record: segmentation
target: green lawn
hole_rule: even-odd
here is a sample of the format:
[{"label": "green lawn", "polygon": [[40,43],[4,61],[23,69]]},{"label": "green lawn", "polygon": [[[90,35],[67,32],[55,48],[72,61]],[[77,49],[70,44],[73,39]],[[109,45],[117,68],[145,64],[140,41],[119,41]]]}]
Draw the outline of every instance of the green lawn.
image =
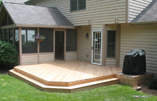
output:
[{"label": "green lawn", "polygon": [[[74,93],[56,93],[44,92],[37,89],[13,77],[9,76],[5,74],[0,74],[0,101],[137,101],[157,101],[157,97],[155,96],[150,96],[146,94],[133,90],[132,88],[128,86],[118,85],[119,84],[115,85],[100,87],[96,89]],[[135,95],[141,96],[146,95],[150,97],[139,97],[138,99],[132,96]]]}]

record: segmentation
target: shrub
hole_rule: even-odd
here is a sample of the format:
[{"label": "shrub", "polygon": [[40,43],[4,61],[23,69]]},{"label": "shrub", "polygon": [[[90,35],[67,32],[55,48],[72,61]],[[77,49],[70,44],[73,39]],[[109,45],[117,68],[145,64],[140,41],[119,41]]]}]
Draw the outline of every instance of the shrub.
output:
[{"label": "shrub", "polygon": [[4,42],[0,41],[0,64],[4,66],[5,69],[10,69],[14,67],[16,65],[18,56],[17,51],[14,45],[11,44],[7,42]]},{"label": "shrub", "polygon": [[157,91],[157,79],[155,78],[153,78],[148,84],[148,88],[151,89],[156,89]]}]

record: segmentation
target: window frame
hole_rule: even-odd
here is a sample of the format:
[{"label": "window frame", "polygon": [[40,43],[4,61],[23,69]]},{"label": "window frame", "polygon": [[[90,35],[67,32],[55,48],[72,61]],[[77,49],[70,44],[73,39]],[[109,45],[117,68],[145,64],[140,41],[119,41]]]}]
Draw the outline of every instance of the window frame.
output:
[{"label": "window frame", "polygon": [[77,9],[76,10],[72,10],[72,3],[71,5],[72,0],[70,0],[70,12],[78,11],[82,10],[86,10],[86,0],[85,1],[85,8],[80,9],[79,6],[79,0],[77,0]]},{"label": "window frame", "polygon": [[[110,58],[116,58],[116,40],[117,34],[116,36],[117,31],[115,30],[107,30],[107,51],[106,49],[107,53],[107,56],[105,57]],[[115,41],[114,46],[115,44],[115,51],[114,49],[115,53],[114,57],[108,56],[108,44],[112,44],[110,43],[108,43],[108,36],[109,32],[108,34],[109,31],[114,31],[115,33]]]}]

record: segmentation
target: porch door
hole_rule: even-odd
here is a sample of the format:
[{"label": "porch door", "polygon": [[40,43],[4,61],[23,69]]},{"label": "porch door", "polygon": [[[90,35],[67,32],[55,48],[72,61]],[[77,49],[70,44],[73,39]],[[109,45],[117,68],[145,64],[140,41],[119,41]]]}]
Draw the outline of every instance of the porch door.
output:
[{"label": "porch door", "polygon": [[102,51],[102,30],[93,30],[92,33],[92,64],[94,64],[101,65]]},{"label": "porch door", "polygon": [[64,60],[64,47],[65,49],[64,44],[64,31],[55,31],[55,59],[60,60]]}]

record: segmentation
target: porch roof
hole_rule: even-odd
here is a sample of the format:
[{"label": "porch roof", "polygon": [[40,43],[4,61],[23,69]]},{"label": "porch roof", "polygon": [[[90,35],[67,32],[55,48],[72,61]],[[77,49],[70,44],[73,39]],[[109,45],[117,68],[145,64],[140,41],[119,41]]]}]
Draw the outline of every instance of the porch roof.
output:
[{"label": "porch roof", "polygon": [[15,24],[18,26],[19,25],[24,26],[22,25],[33,26],[34,24],[34,27],[38,25],[39,26],[66,26],[73,27],[73,24],[60,12],[57,8],[49,7],[44,7],[29,5],[21,4],[9,3],[3,2],[5,8]]},{"label": "porch roof", "polygon": [[152,3],[150,3],[137,17],[130,23],[139,23],[146,22],[150,22],[154,23],[155,22],[156,24],[157,20],[157,10],[156,12],[157,8],[157,0],[153,0]]}]

